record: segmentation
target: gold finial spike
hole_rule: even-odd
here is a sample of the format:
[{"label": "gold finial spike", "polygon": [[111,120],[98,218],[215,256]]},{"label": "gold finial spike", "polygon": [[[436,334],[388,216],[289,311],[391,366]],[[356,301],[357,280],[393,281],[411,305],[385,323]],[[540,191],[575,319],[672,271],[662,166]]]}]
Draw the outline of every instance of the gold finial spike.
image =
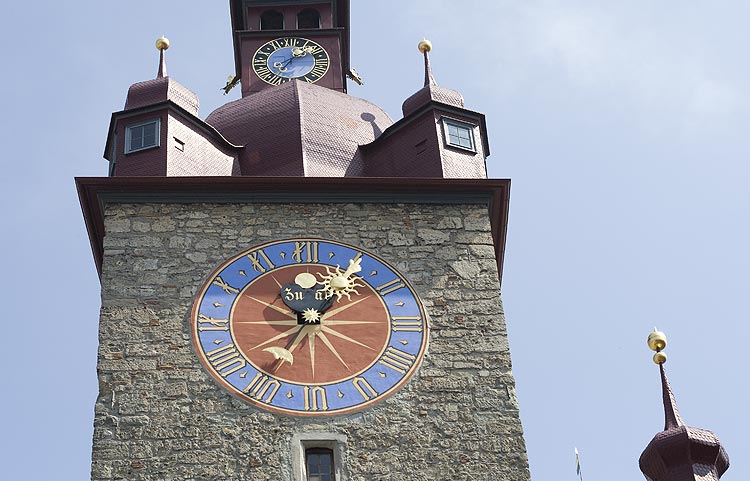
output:
[{"label": "gold finial spike", "polygon": [[165,56],[165,51],[169,48],[170,44],[169,40],[164,36],[159,37],[155,43],[156,47],[160,52],[160,60],[157,78],[167,77],[166,63]]},{"label": "gold finial spike", "polygon": [[155,44],[157,49],[161,51],[166,50],[170,47],[170,43],[168,39],[164,36],[161,36],[161,37],[157,39]]},{"label": "gold finial spike", "polygon": [[662,332],[654,328],[653,332],[649,334],[647,342],[650,349],[657,352],[657,353],[661,351],[665,348],[667,344],[667,340],[666,335]]},{"label": "gold finial spike", "polygon": [[421,53],[430,52],[432,49],[432,44],[429,40],[425,39],[424,39],[418,44],[418,48],[420,52]]},{"label": "gold finial spike", "polygon": [[654,363],[661,365],[662,364],[666,363],[667,359],[667,355],[663,352],[656,352],[658,353],[654,354],[653,359]]},{"label": "gold finial spike", "polygon": [[418,46],[419,51],[424,55],[425,69],[425,76],[424,87],[427,87],[431,85],[438,85],[433,75],[430,63],[429,53],[432,49],[432,44],[428,39],[423,39]]}]

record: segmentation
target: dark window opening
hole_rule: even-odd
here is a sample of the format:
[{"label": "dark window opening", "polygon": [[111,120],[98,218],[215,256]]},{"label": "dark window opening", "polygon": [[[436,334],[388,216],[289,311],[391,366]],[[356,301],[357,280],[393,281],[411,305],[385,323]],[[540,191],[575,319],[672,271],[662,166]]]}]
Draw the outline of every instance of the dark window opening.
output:
[{"label": "dark window opening", "polygon": [[335,481],[333,455],[333,450],[325,448],[310,448],[305,450],[306,481]]},{"label": "dark window opening", "polygon": [[261,16],[261,30],[284,30],[284,17],[282,13],[274,10],[270,10],[262,13]]},{"label": "dark window opening", "polygon": [[318,29],[321,27],[320,22],[320,15],[318,11],[314,9],[309,8],[301,11],[297,16],[298,29]]}]

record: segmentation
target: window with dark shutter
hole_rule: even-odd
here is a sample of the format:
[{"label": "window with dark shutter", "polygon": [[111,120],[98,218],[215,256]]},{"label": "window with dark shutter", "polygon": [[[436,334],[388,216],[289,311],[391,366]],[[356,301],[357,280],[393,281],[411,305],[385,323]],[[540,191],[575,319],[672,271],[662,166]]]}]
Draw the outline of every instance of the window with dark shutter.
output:
[{"label": "window with dark shutter", "polygon": [[334,470],[334,459],[333,450],[325,448],[309,448],[305,450],[306,481],[335,481]]}]

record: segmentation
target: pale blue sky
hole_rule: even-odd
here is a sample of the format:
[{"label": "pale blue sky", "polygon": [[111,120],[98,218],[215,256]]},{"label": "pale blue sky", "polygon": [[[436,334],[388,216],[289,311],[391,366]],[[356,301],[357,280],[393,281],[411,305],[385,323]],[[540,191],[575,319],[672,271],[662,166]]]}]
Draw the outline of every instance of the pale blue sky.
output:
[{"label": "pale blue sky", "polygon": [[[350,93],[383,106],[396,120],[402,101],[422,86],[422,63],[415,46],[424,35],[434,41],[433,64],[438,83],[462,91],[468,107],[486,113],[491,143],[490,175],[513,180],[503,292],[518,394],[534,481],[575,480],[574,445],[580,450],[586,481],[643,479],[637,467],[638,455],[662,425],[658,374],[644,340],[655,324],[670,336],[668,369],[685,422],[715,431],[724,443],[733,463],[723,480],[750,480],[746,338],[750,231],[748,65],[750,3],[734,0],[703,2],[501,0],[497,1],[352,1],[352,63],[365,80],[365,86],[350,85]],[[1,137],[3,146],[2,208],[6,229],[0,240],[3,274],[0,289],[5,310],[0,417],[2,478],[25,481],[88,479],[94,402],[99,286],[73,183],[73,176],[105,176],[108,170],[102,154],[111,112],[122,109],[129,84],[155,76],[158,56],[152,42],[162,34],[169,36],[168,73],[201,96],[201,118],[239,93],[224,97],[219,90],[234,67],[227,0],[168,2],[79,0],[71,3],[43,0],[5,9],[0,31],[6,68],[0,82]]]}]

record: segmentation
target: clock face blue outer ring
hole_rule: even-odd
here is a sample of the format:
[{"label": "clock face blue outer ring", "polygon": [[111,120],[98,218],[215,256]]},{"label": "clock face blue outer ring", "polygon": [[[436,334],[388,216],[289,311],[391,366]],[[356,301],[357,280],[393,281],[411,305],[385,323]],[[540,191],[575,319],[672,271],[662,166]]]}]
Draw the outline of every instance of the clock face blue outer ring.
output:
[{"label": "clock face blue outer ring", "polygon": [[[427,349],[429,334],[429,318],[419,298],[408,280],[386,261],[364,249],[331,240],[308,238],[297,238],[270,242],[252,247],[228,259],[212,272],[194,299],[190,320],[193,345],[204,367],[221,386],[243,401],[273,412],[298,416],[329,416],[354,412],[368,407],[395,393],[417,370]],[[235,340],[232,335],[233,307],[252,282],[287,266],[306,265],[346,269],[350,259],[361,258],[361,271],[356,274],[380,299],[387,311],[389,325],[387,342],[378,348],[380,354],[365,370],[336,382],[303,384],[275,378],[244,357],[242,346],[234,347]],[[295,281],[291,279],[278,279],[282,284]],[[281,340],[276,345],[283,345],[287,340]],[[344,297],[342,303],[350,302]]]}]

